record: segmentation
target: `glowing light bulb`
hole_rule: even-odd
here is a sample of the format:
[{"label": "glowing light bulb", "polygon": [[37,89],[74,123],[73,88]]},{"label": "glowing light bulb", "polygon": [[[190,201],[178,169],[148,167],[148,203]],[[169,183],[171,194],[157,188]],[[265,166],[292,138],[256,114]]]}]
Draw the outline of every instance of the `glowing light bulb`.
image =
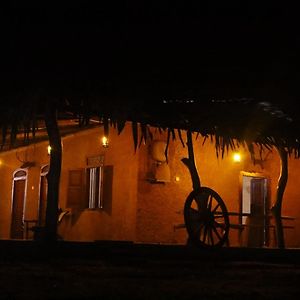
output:
[{"label": "glowing light bulb", "polygon": [[48,155],[52,154],[51,153],[52,148],[51,147],[49,144],[47,148]]},{"label": "glowing light bulb", "polygon": [[233,161],[236,162],[241,162],[241,154],[237,152],[233,154]]},{"label": "glowing light bulb", "polygon": [[106,136],[103,136],[102,139],[102,146],[106,148],[107,148],[109,144],[108,139]]}]

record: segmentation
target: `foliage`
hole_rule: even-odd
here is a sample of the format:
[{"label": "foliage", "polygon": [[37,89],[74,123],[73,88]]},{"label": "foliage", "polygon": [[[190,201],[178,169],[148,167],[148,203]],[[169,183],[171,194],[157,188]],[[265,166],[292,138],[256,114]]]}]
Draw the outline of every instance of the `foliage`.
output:
[{"label": "foliage", "polygon": [[122,97],[113,93],[107,94],[101,89],[86,85],[77,85],[71,82],[69,85],[59,84],[52,88],[19,89],[18,93],[5,92],[1,94],[2,106],[0,115],[1,145],[8,143],[13,146],[18,133],[23,133],[23,142],[27,143],[30,139],[34,140],[36,130],[43,121],[47,101],[50,101],[56,105],[58,119],[77,118],[79,126],[87,126],[92,118],[98,118],[106,134],[109,134],[109,127],[113,126],[121,133],[127,120],[131,122],[133,142],[136,149],[142,142],[152,138],[153,134],[151,127],[167,132],[167,143],[172,139],[179,139],[184,147],[186,138],[181,131],[188,130],[214,140],[217,155],[223,156],[226,151],[236,149],[242,145],[247,147],[252,153],[254,143],[262,148],[270,149],[274,146],[283,145],[290,154],[294,153],[295,157],[299,157],[299,149],[300,131],[297,112],[293,108],[289,109],[283,101],[285,111],[279,107],[280,103],[276,104],[251,98],[222,99],[205,97],[192,99],[183,97],[178,99],[155,97],[150,98],[142,95],[139,97],[124,93]]}]

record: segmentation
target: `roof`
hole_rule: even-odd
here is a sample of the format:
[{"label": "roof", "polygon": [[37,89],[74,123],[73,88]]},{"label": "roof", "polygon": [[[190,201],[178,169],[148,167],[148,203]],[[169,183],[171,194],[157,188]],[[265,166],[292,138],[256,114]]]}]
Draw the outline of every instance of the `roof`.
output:
[{"label": "roof", "polygon": [[250,144],[255,143],[267,147],[283,145],[290,151],[295,151],[296,156],[298,156],[300,136],[299,117],[294,109],[285,110],[272,102],[262,101],[255,99],[242,98],[236,99],[216,99],[163,99],[160,101],[131,103],[127,103],[124,109],[123,105],[110,106],[109,114],[102,114],[102,116],[113,124],[120,127],[121,132],[124,120],[129,120],[140,124],[140,138],[146,138],[152,135],[146,127],[149,125],[163,129],[168,130],[171,138],[177,137],[181,139],[181,134],[178,130],[190,130],[199,133],[204,136],[212,135],[215,137],[216,145],[219,150],[223,150],[228,147],[234,148],[240,144]]}]

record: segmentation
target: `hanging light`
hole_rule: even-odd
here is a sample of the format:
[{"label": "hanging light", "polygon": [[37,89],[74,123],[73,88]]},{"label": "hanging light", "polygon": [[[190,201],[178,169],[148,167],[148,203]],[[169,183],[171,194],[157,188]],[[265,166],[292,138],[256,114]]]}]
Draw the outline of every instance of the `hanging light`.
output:
[{"label": "hanging light", "polygon": [[109,146],[109,142],[107,137],[105,136],[103,136],[102,139],[102,145],[105,149],[106,148]]},{"label": "hanging light", "polygon": [[49,144],[47,148],[48,155],[52,154],[51,153],[52,148],[51,147]]},{"label": "hanging light", "polygon": [[239,152],[235,152],[233,155],[233,161],[236,162],[241,162],[241,154]]}]

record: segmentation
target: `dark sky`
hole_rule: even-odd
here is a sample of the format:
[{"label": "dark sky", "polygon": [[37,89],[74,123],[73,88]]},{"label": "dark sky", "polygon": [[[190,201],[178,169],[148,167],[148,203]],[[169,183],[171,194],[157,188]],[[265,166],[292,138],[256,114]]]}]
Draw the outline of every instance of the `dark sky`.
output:
[{"label": "dark sky", "polygon": [[100,86],[109,93],[112,89],[116,93],[165,95],[192,97],[196,95],[218,93],[222,95],[245,96],[270,94],[289,93],[294,96],[298,93],[297,89],[299,78],[299,25],[296,8],[285,6],[259,6],[243,4],[239,6],[230,6],[225,0],[223,5],[212,4],[199,6],[199,1],[100,1],[98,6],[92,6],[83,2],[69,6],[29,7],[14,5],[9,9],[2,10],[1,32],[2,40],[1,75],[3,79],[16,82],[62,82],[71,86],[73,82]]}]

